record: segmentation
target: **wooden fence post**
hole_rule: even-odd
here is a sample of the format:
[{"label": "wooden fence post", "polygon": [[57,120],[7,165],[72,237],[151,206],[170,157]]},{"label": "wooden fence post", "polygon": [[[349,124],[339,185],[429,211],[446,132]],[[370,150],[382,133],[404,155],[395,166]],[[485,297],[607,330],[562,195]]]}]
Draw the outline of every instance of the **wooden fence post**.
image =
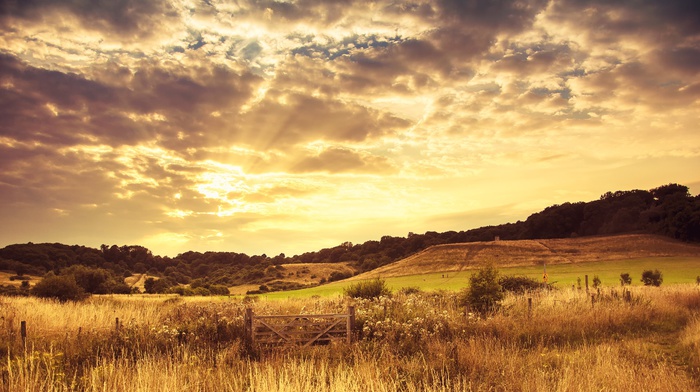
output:
[{"label": "wooden fence post", "polygon": [[253,321],[253,312],[251,308],[246,308],[245,312],[244,323],[244,328],[246,336],[247,341],[251,344],[252,344],[254,340]]},{"label": "wooden fence post", "polygon": [[351,305],[349,305],[347,311],[348,311],[347,326],[347,341],[348,343],[352,343],[353,339],[353,335],[355,328],[355,307]]},{"label": "wooden fence post", "polygon": [[585,283],[586,291],[588,294],[589,290],[589,286],[588,275],[585,275]]},{"label": "wooden fence post", "polygon": [[27,330],[26,325],[26,321],[21,321],[20,330],[21,340],[22,338],[23,349],[26,351]]},{"label": "wooden fence post", "polygon": [[115,321],[115,331],[118,332],[120,328],[120,324],[118,316]]},{"label": "wooden fence post", "polygon": [[527,300],[528,304],[528,318],[531,318],[532,312],[532,298],[530,297],[529,296]]}]

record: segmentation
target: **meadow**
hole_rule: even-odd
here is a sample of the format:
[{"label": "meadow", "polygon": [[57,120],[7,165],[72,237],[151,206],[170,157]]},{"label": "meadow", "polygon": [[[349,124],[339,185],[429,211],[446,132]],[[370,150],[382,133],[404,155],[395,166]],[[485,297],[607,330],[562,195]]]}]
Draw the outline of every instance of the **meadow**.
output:
[{"label": "meadow", "polygon": [[[578,286],[578,279],[581,279],[581,285],[585,287],[585,275],[589,276],[589,284],[592,285],[593,277],[598,276],[603,287],[620,287],[620,273],[629,273],[633,279],[632,286],[642,285],[641,276],[643,271],[658,269],[662,272],[665,284],[692,284],[700,274],[700,257],[675,256],[673,257],[653,257],[557,264],[547,265],[548,282],[559,288],[567,288],[573,285]],[[415,287],[425,291],[446,290],[454,291],[463,288],[476,268],[460,270],[398,276],[381,277],[393,291],[406,287]],[[307,289],[268,293],[263,296],[269,299],[304,298],[315,296],[336,296],[343,292],[344,288],[356,282],[352,280],[333,282]],[[505,267],[498,267],[501,275],[525,276],[541,281],[544,270],[544,265],[536,265]]]},{"label": "meadow", "polygon": [[[0,391],[446,391],[590,391],[613,390],[664,391],[700,390],[700,288],[694,284],[663,285],[659,287],[629,286],[631,296],[626,298],[619,287],[608,286],[590,293],[572,287],[506,296],[501,309],[481,318],[458,305],[458,291],[400,291],[372,300],[354,300],[337,296],[277,300],[231,297],[185,298],[170,296],[95,296],[81,303],[64,303],[28,297],[0,297]],[[258,314],[306,314],[343,312],[350,303],[356,307],[356,342],[334,342],[327,346],[262,348],[248,345],[244,340],[243,313],[250,306]],[[26,341],[22,340],[19,322],[26,321]]]}]

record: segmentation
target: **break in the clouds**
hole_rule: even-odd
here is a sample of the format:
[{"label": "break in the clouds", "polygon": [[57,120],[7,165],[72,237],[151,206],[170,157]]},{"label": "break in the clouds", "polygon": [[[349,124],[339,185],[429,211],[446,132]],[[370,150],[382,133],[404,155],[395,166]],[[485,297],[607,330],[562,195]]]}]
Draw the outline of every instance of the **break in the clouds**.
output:
[{"label": "break in the clouds", "polygon": [[254,0],[3,1],[0,10],[0,234],[3,243],[53,241],[98,246],[103,243],[141,244],[162,255],[191,250],[224,250],[271,254],[300,252],[338,244],[426,230],[461,230],[525,218],[530,213],[555,203],[594,199],[608,190],[649,188],[673,182],[696,186],[700,156],[700,7],[696,1],[503,0],[381,1],[346,0],[258,1]]}]

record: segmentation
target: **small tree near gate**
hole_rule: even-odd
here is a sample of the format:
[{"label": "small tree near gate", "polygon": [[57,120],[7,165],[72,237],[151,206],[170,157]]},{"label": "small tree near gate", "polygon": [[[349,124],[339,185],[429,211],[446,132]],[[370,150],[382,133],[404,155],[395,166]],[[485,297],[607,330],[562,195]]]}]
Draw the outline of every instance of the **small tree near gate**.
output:
[{"label": "small tree near gate", "polygon": [[503,289],[498,280],[498,270],[492,266],[488,266],[479,270],[470,277],[470,286],[463,291],[462,297],[460,302],[464,305],[468,305],[474,310],[483,315],[496,310],[499,306],[504,297]]}]

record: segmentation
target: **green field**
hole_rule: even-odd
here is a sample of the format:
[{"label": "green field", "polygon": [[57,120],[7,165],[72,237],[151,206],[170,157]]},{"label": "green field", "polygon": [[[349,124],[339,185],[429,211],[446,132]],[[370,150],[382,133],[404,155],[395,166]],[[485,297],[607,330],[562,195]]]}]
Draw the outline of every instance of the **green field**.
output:
[{"label": "green field", "polygon": [[[641,275],[644,270],[657,269],[663,273],[664,284],[695,283],[696,277],[700,275],[700,256],[696,257],[664,257],[629,259],[571,264],[558,264],[546,266],[549,282],[556,287],[563,288],[578,284],[576,279],[581,278],[581,284],[585,285],[585,274],[590,278],[588,283],[592,285],[593,276],[597,275],[601,280],[603,286],[620,286],[619,278],[621,273],[629,273],[633,280],[633,285],[641,285]],[[424,291],[441,290],[458,290],[466,286],[473,270],[466,270],[458,272],[435,273],[386,278],[387,285],[394,291],[404,287],[417,287]],[[344,288],[357,281],[344,281],[331,283],[308,289],[270,293],[261,296],[268,299],[303,298],[317,295],[323,297],[341,295]],[[543,266],[516,267],[499,268],[501,275],[522,275],[542,280]]]}]

